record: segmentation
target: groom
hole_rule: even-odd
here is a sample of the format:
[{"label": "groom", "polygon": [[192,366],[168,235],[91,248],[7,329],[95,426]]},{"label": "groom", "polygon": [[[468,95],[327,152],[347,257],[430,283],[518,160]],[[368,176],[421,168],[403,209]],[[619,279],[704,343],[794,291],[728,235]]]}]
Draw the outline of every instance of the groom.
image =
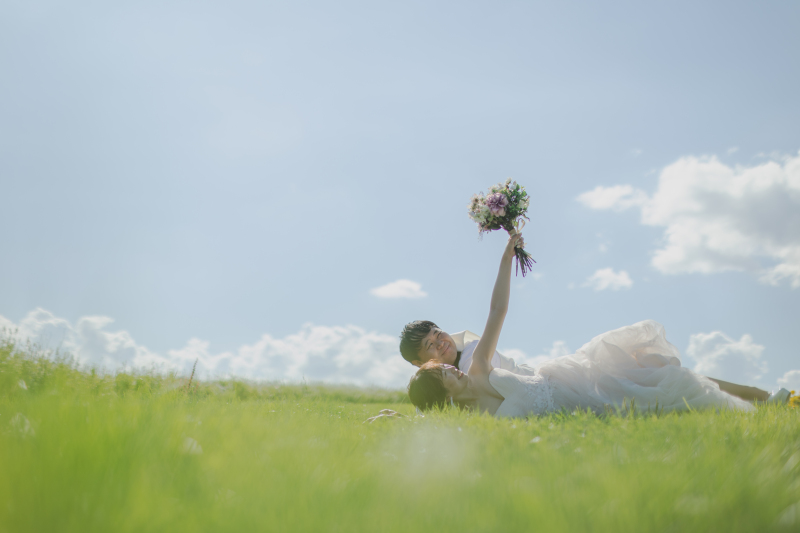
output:
[{"label": "groom", "polygon": [[[480,337],[474,333],[467,330],[450,335],[443,331],[434,322],[423,320],[409,323],[405,326],[401,334],[400,351],[403,358],[418,368],[429,361],[433,361],[454,366],[463,372],[468,373],[471,364],[474,351]],[[491,363],[494,368],[500,368],[516,374],[527,375],[535,375],[535,369],[525,364],[516,364],[513,359],[495,351]],[[383,409],[375,416],[368,418],[364,423],[371,423],[377,420],[404,418],[407,417],[391,409]]]},{"label": "groom", "polygon": [[[467,330],[450,335],[443,331],[435,323],[425,320],[419,320],[410,323],[405,326],[401,334],[400,351],[405,360],[418,367],[429,361],[433,361],[454,366],[463,372],[468,373],[475,347],[480,337]],[[494,368],[500,368],[516,374],[527,375],[535,375],[535,369],[525,364],[516,364],[514,360],[496,351],[491,361]]]}]

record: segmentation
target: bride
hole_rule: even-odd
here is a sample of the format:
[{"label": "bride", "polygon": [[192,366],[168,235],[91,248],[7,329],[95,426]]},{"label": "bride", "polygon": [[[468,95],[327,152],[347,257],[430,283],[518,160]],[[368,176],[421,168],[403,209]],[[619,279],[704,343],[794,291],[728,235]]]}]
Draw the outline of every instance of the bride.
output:
[{"label": "bride", "polygon": [[[493,366],[492,357],[497,363],[496,348],[508,308],[511,269],[515,246],[522,245],[521,234],[512,234],[504,251],[491,299],[490,311],[483,334],[474,346],[468,373],[434,358],[424,363],[410,381],[408,391],[412,403],[421,410],[444,406],[450,402],[499,417],[523,417],[561,410],[590,409],[597,413],[635,403],[637,409],[680,410],[710,407],[748,411],[755,409],[748,400],[785,400],[783,389],[774,398],[764,391],[711,379],[697,374],[681,366],[678,350],[666,340],[663,326],[651,319],[599,335],[575,353],[545,362],[533,371],[514,373]],[[430,337],[449,337],[433,330]],[[445,341],[440,341],[444,346],[442,350],[453,350]]]}]

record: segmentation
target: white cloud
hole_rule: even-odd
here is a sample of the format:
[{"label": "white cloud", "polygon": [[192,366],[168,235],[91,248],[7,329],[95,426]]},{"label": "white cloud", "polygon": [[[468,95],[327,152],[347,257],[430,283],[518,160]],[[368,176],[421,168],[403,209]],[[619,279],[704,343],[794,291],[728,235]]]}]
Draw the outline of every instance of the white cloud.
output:
[{"label": "white cloud", "polygon": [[517,349],[506,349],[501,351],[502,354],[512,358],[518,364],[526,364],[535,367],[548,360],[572,353],[569,349],[564,341],[556,340],[551,347],[546,349],[541,353],[535,356],[528,356],[524,351]]},{"label": "white cloud", "polygon": [[777,380],[779,386],[787,389],[791,391],[796,391],[796,393],[800,393],[800,370],[790,370]]},{"label": "white cloud", "polygon": [[724,165],[715,157],[684,157],[661,170],[656,192],[651,197],[629,185],[596,188],[579,196],[577,200],[590,208],[620,211],[634,207],[640,208],[642,224],[664,227],[663,245],[653,253],[652,265],[664,274],[748,271],[758,274],[760,282],[776,285],[787,279],[793,288],[800,288],[800,154],[749,167]]},{"label": "white cloud", "polygon": [[581,286],[586,287],[590,287],[597,291],[606,290],[608,289],[613,290],[628,289],[632,287],[633,283],[629,275],[626,271],[622,270],[618,272],[614,272],[612,268],[606,268],[598,270],[584,282]]},{"label": "white cloud", "polygon": [[737,147],[731,147],[727,149],[727,154],[730,155],[731,155],[737,152],[740,149]]},{"label": "white cloud", "polygon": [[16,331],[16,337],[21,340],[28,340],[46,349],[56,349],[61,353],[70,353],[75,357],[79,364],[112,370],[128,365],[138,367],[160,367],[166,370],[178,370],[177,365],[137,344],[127,331],[108,331],[107,327],[114,322],[112,318],[99,316],[88,316],[80,318],[74,325],[46,310],[38,308],[26,315],[17,325],[4,317],[0,317],[0,326],[4,326],[9,332]]},{"label": "white cloud", "polygon": [[502,354],[514,360],[518,364],[523,363],[527,363],[528,357],[525,352],[519,349],[507,348],[508,349],[498,350]]},{"label": "white cloud", "polygon": [[764,346],[754,343],[751,335],[745,334],[737,341],[719,331],[714,331],[709,333],[699,333],[691,335],[687,355],[696,362],[694,371],[700,374],[730,382],[748,384],[759,380],[768,370],[767,362],[762,358]]},{"label": "white cloud", "polygon": [[427,293],[423,291],[420,283],[405,279],[401,279],[370,290],[370,293],[381,298],[410,298],[412,299],[426,297]]},{"label": "white cloud", "polygon": [[633,157],[637,157],[641,155],[643,152],[643,150],[638,148],[636,149],[631,150],[631,154]]},{"label": "white cloud", "polygon": [[12,322],[1,315],[0,316],[0,333],[7,335],[10,335],[16,329],[16,325]]},{"label": "white cloud", "polygon": [[304,325],[299,332],[280,338],[265,334],[254,343],[242,345],[233,352],[212,352],[209,341],[193,338],[182,348],[167,351],[166,355],[156,353],[137,343],[127,331],[109,329],[114,320],[107,317],[82,317],[74,324],[39,308],[15,324],[0,315],[0,326],[18,330],[18,338],[31,340],[45,347],[73,354],[81,365],[102,368],[108,371],[117,371],[124,367],[151,368],[188,375],[196,359],[199,376],[206,378],[233,376],[249,379],[273,381],[306,381],[403,388],[415,369],[400,356],[397,337],[364,330],[356,326],[328,326]]},{"label": "white cloud", "polygon": [[592,209],[611,209],[618,212],[633,207],[643,205],[648,199],[646,193],[629,185],[617,185],[610,187],[598,186],[591,191],[583,193],[577,197],[577,200]]}]

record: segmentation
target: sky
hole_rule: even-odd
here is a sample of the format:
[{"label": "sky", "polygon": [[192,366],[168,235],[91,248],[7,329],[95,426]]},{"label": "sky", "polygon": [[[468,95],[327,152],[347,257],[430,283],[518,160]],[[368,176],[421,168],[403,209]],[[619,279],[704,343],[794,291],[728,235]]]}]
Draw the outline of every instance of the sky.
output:
[{"label": "sky", "polygon": [[800,387],[800,101],[800,5],[796,2],[543,2],[515,1],[365,2],[56,2],[28,0],[3,2],[0,17],[0,326],[53,350],[73,354],[82,365],[106,369],[155,368],[187,374],[197,359],[200,376],[404,387],[414,369],[398,355],[399,332],[410,320],[432,319],[446,331],[482,331],[505,236],[496,231],[481,238],[466,209],[471,196],[510,176],[526,187],[531,199],[524,241],[537,263],[528,277],[513,277],[510,307],[498,348],[523,363],[573,353],[597,334],[647,319],[658,320],[683,355],[683,365],[710,376],[771,389]]}]

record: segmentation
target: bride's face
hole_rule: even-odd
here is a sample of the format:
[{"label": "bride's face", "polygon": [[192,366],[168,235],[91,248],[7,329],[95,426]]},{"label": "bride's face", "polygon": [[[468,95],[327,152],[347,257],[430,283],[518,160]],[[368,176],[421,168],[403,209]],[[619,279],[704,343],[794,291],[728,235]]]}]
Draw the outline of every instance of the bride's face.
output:
[{"label": "bride's face", "polygon": [[457,356],[457,351],[455,342],[450,335],[437,328],[433,328],[421,342],[419,353],[419,358],[416,362],[418,367],[431,360],[444,364],[449,365],[454,364]]},{"label": "bride's face", "polygon": [[468,376],[455,367],[448,364],[442,365],[442,372],[443,384],[448,397],[457,398],[464,390],[467,387],[469,380]]}]

